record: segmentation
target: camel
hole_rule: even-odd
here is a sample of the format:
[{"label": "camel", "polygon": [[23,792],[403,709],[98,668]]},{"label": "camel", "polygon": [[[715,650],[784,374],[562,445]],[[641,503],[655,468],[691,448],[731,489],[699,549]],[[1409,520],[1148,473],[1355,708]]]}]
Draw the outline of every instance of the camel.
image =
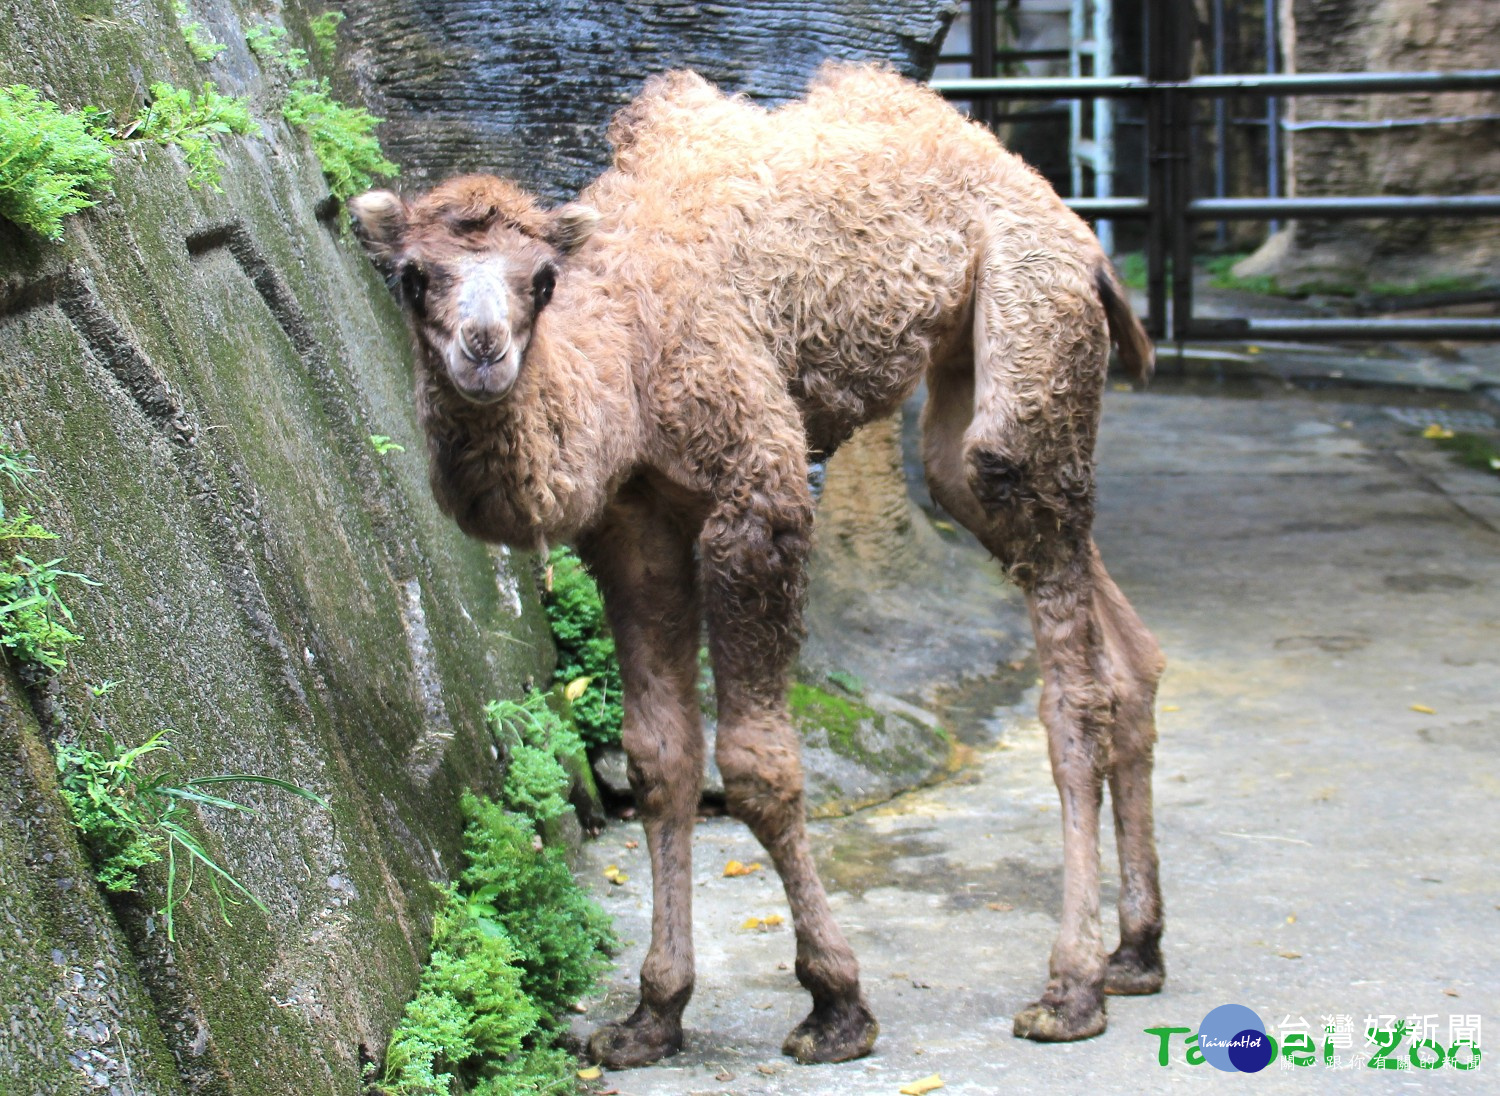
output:
[{"label": "camel", "polygon": [[[612,1069],[646,1064],[681,1049],[683,1011],[695,986],[689,857],[705,749],[695,688],[705,618],[720,714],[716,752],[730,813],[747,823],[780,872],[794,923],[797,976],[813,1005],[782,1048],[801,1062],[844,1061],[870,1052],[879,1028],[861,990],[857,959],[835,921],[808,846],[798,745],[785,702],[798,648],[814,509],[807,471],[861,424],[894,411],[926,377],[923,454],[933,497],[984,544],[1026,594],[1043,676],[1041,708],[1062,808],[1064,875],[1061,921],[1044,993],[1014,1017],[1015,1034],[1043,1042],[1082,1039],[1105,1029],[1104,994],[1151,994],[1163,985],[1162,916],[1151,802],[1155,686],[1165,664],[1156,643],[1106,572],[1092,540],[1094,443],[1111,341],[1132,376],[1147,379],[1154,353],[1094,236],[1037,174],[931,92],[878,68],[831,63],[817,73],[805,98],[771,111],[723,94],[692,72],[656,76],[610,123],[615,162],[574,201],[549,211],[511,182],[488,176],[456,177],[411,200],[375,190],[350,201],[356,232],[400,300],[414,338],[416,397],[436,500],[468,535],[527,549],[571,541],[602,587],[625,681],[623,743],[652,863],[652,931],[635,1012],[590,1037],[591,1057]],[[1098,832],[1104,779],[1109,780],[1121,861],[1120,945],[1106,957],[1100,929]]]}]

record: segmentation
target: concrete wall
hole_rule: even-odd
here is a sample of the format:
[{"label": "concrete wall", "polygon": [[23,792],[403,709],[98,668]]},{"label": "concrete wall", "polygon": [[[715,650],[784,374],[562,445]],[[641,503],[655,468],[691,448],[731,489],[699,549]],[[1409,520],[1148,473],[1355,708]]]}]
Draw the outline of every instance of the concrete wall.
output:
[{"label": "concrete wall", "polygon": [[[17,1026],[0,1025],[0,1092],[20,1094],[86,1091],[101,1076],[121,1092],[357,1092],[362,1052],[377,1055],[425,960],[434,879],[453,865],[461,829],[454,804],[463,786],[493,787],[499,774],[482,725],[481,704],[549,671],[550,653],[528,560],[499,558],[461,535],[430,503],[420,436],[412,411],[406,334],[381,282],[338,224],[314,216],[328,189],[304,138],[280,122],[269,85],[243,44],[243,29],[262,18],[225,3],[194,11],[231,50],[210,66],[192,62],[165,0],[159,3],[29,4],[0,21],[0,81],[33,83],[66,105],[101,104],[129,118],[149,81],[216,82],[224,92],[252,95],[264,136],[227,139],[223,194],[190,190],[179,154],[147,145],[120,153],[114,197],[70,222],[65,241],[53,245],[0,222],[0,424],[8,441],[33,450],[41,467],[29,508],[61,537],[54,547],[100,587],[65,586],[85,638],[64,675],[24,696],[12,667],[0,668],[0,766],[17,773],[0,803],[0,1000],[16,1004]],[[211,846],[272,912],[237,906],[226,926],[201,879],[167,944],[159,916],[164,872],[145,872],[142,899],[102,904],[55,798],[46,745],[59,736],[138,742],[169,726],[186,775],[246,770],[297,782],[330,798],[331,813],[275,792],[253,795],[260,817],[202,816]],[[407,451],[378,456],[368,435],[388,434]],[[102,698],[88,688],[108,679],[122,683]]]}]

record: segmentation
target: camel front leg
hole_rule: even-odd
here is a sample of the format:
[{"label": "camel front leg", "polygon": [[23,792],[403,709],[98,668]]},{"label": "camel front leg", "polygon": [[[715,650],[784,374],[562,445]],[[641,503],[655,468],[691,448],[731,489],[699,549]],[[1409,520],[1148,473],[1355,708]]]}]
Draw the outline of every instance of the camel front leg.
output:
[{"label": "camel front leg", "polygon": [[691,844],[703,773],[703,736],[697,698],[699,615],[693,556],[694,531],[676,525],[649,493],[626,490],[613,507],[607,524],[578,545],[599,582],[618,653],[625,690],[622,740],[629,762],[629,776],[643,823],[651,863],[653,901],[651,942],[640,973],[640,1003],[628,1019],[596,1030],[588,1043],[591,1058],[615,1069],[644,1065],[677,1052],[682,1046],[682,1016],[694,986],[691,892]]},{"label": "camel front leg", "polygon": [[1018,1013],[1014,1021],[1014,1034],[1039,1041],[1070,1041],[1096,1035],[1105,1029],[1104,989],[1105,965],[1100,926],[1099,873],[1099,824],[1111,712],[1108,688],[1102,680],[1103,640],[1093,614],[1092,579],[1087,555],[1082,552],[1053,576],[1037,583],[1027,593],[1043,678],[1041,716],[1047,732],[1053,777],[1060,796],[1063,831],[1063,906],[1059,933],[1050,958],[1050,980],[1041,998]]},{"label": "camel front leg", "polygon": [[716,754],[731,815],[745,822],[769,854],[781,878],[793,917],[797,950],[795,968],[798,980],[812,995],[813,1010],[787,1037],[782,1051],[804,1063],[845,1061],[870,1053],[879,1027],[860,990],[858,962],[834,919],[810,851],[806,827],[799,742],[790,722],[786,699],[789,677],[802,637],[801,612],[813,509],[804,482],[787,478],[797,490],[748,492],[746,497],[761,501],[759,510],[717,512],[706,525],[702,543],[711,649],[715,669],[719,719]]}]

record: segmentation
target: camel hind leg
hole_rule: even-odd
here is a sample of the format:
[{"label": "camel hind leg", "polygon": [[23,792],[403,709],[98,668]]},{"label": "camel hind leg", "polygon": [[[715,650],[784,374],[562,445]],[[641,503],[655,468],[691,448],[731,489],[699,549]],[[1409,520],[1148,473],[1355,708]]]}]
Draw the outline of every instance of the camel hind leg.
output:
[{"label": "camel hind leg", "polygon": [[[1090,536],[1093,512],[1092,447],[1107,348],[1104,323],[1090,301],[1049,284],[1007,294],[986,289],[987,268],[976,305],[974,361],[944,363],[929,374],[929,402],[924,414],[924,452],[932,496],[994,553],[1026,594],[1043,676],[1041,710],[1064,827],[1063,908],[1046,991],[1015,1017],[1015,1034],[1042,1041],[1065,1041],[1096,1035],[1105,1028],[1105,990],[1149,993],[1152,969],[1159,975],[1160,903],[1150,825],[1150,709],[1160,657],[1154,643],[1102,567]],[[1126,883],[1122,893],[1122,947],[1111,962],[1104,957],[1099,920],[1099,821],[1105,775],[1114,783]],[[1120,768],[1112,762],[1118,724],[1128,763]],[[1044,332],[1045,337],[1025,340],[1026,331]]]},{"label": "camel hind leg", "polygon": [[1115,706],[1111,756],[1108,774],[1121,876],[1119,903],[1120,945],[1109,957],[1105,985],[1106,994],[1137,995],[1159,992],[1166,976],[1160,949],[1163,916],[1153,818],[1152,779],[1156,733],[1154,715],[1156,687],[1166,664],[1158,644],[1105,570],[1096,552],[1093,559],[1096,620],[1106,641]]}]

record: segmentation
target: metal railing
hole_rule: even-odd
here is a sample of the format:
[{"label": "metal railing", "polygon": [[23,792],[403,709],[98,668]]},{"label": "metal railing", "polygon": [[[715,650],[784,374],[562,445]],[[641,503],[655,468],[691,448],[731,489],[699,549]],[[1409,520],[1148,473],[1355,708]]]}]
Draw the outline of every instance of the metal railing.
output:
[{"label": "metal railing", "polygon": [[[1149,332],[1161,339],[1500,339],[1500,318],[1342,319],[1201,318],[1193,316],[1193,265],[1195,222],[1243,219],[1275,221],[1297,217],[1323,219],[1500,216],[1500,194],[1456,196],[1414,195],[1327,197],[1197,198],[1193,193],[1194,165],[1191,106],[1194,99],[1241,95],[1266,96],[1500,90],[1500,69],[1436,72],[1188,76],[1184,68],[1191,53],[1186,29],[1157,26],[1151,75],[1094,78],[948,79],[931,82],[944,97],[957,100],[1135,98],[1146,100],[1147,196],[1073,199],[1067,203],[1084,217],[1145,220],[1148,309],[1145,319]],[[1168,310],[1169,255],[1171,290]]]}]

